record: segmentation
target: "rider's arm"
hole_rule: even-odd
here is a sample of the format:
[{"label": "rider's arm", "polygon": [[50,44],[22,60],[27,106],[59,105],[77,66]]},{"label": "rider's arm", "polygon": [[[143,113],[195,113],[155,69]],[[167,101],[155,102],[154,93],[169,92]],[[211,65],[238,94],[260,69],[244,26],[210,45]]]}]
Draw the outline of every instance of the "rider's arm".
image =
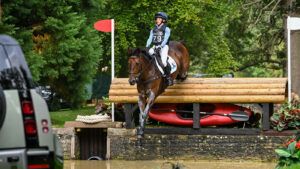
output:
[{"label": "rider's arm", "polygon": [[151,43],[152,43],[153,35],[153,31],[151,29],[150,34],[150,35],[147,41],[146,47],[150,47]]},{"label": "rider's arm", "polygon": [[171,31],[167,26],[165,30],[165,35],[164,40],[161,45],[163,47],[166,45],[169,39]]}]

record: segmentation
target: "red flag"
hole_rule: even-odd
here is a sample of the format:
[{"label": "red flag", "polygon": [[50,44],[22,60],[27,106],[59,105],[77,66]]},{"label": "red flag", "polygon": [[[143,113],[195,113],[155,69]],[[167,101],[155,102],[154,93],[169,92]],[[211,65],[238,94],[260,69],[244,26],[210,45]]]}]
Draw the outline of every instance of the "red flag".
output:
[{"label": "red flag", "polygon": [[97,21],[94,25],[94,28],[99,31],[106,32],[111,32],[112,22],[112,20],[108,19],[106,20],[101,20]]}]

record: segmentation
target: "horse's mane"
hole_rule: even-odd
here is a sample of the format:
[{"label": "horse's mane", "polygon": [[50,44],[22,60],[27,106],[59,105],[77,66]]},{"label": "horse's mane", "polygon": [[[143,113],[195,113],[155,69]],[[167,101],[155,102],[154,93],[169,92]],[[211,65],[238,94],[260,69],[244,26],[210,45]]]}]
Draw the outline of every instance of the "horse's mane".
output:
[{"label": "horse's mane", "polygon": [[151,57],[147,51],[147,49],[145,48],[131,48],[133,49],[128,49],[128,55],[129,57],[134,56],[141,56],[147,59],[147,60],[151,60],[152,57]]}]

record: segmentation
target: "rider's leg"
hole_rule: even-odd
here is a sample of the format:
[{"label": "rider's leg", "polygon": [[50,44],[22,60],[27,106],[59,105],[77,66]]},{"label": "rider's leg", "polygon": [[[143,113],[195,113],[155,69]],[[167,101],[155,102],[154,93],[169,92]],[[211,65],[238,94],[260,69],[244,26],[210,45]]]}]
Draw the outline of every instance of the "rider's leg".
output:
[{"label": "rider's leg", "polygon": [[160,54],[162,61],[162,62],[165,68],[167,65],[167,60],[169,47],[170,46],[166,45],[161,49]]},{"label": "rider's leg", "polygon": [[170,46],[166,45],[161,49],[160,54],[161,58],[164,65],[164,70],[168,86],[174,85],[173,84],[173,80],[170,76],[171,67],[167,61],[168,57],[168,53],[169,47]]}]

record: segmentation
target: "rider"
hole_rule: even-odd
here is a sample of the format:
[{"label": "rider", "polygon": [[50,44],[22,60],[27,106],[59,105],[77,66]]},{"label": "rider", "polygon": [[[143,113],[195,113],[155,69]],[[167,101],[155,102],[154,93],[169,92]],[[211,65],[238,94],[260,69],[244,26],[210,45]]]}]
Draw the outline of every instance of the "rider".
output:
[{"label": "rider", "polygon": [[169,46],[168,47],[169,42],[170,32],[171,32],[170,28],[166,25],[168,18],[167,14],[163,12],[160,12],[156,13],[154,18],[156,24],[154,28],[150,31],[150,35],[147,41],[146,48],[147,46],[148,49],[153,42],[153,47],[149,49],[149,55],[153,55],[155,51],[158,51],[161,57],[162,62],[164,67],[164,77],[165,75],[167,81],[167,85],[169,86],[173,85],[173,80],[170,76],[171,67],[169,63],[168,62],[167,63]]}]

